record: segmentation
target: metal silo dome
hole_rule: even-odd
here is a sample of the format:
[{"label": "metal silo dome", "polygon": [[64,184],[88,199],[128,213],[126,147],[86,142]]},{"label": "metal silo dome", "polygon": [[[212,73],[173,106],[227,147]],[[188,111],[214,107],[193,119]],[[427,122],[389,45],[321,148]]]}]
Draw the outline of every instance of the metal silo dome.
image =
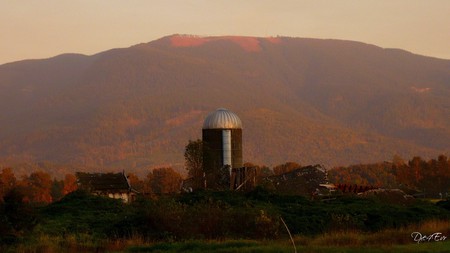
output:
[{"label": "metal silo dome", "polygon": [[234,113],[228,110],[223,108],[220,108],[215,111],[211,113],[206,117],[203,125],[203,129],[242,129],[242,123],[239,117]]}]

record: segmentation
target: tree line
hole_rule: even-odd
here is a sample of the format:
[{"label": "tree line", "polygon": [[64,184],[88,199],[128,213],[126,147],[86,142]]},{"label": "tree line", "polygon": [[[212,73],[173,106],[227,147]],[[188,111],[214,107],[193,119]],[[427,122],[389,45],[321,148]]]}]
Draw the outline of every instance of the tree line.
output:
[{"label": "tree line", "polygon": [[[425,160],[417,156],[405,162],[400,156],[394,156],[392,162],[384,162],[369,164],[362,164],[343,167],[337,167],[329,170],[328,175],[330,183],[339,184],[373,186],[384,188],[399,188],[410,193],[422,194],[429,197],[444,197],[450,195],[450,159],[442,154],[436,159]],[[60,199],[67,194],[77,189],[77,184],[75,174],[67,173],[63,179],[52,178],[51,174],[41,170],[34,171],[27,175],[16,176],[12,168],[7,167],[0,170],[0,203],[9,192],[13,191],[20,194],[25,202],[40,203],[49,203]],[[146,196],[152,198],[158,196],[180,192],[180,187],[185,177],[170,167],[151,169],[143,179],[132,173],[127,174],[129,182],[134,189]],[[263,185],[264,178],[274,175],[280,175],[302,167],[298,162],[287,162],[271,168],[250,163],[244,163],[248,167],[254,167],[256,172],[256,185]],[[201,160],[186,160],[187,177],[202,177]],[[199,144],[192,141],[192,145]]]},{"label": "tree line", "polygon": [[450,160],[446,155],[441,155],[436,159],[423,160],[419,155],[414,157],[410,160],[406,161],[396,154],[391,162],[384,162],[378,163],[353,165],[345,167],[338,167],[329,171],[329,177],[330,181],[336,184],[346,184],[369,185],[385,188],[399,188],[409,193],[421,195],[425,197],[444,197],[450,193]]},{"label": "tree line", "polygon": [[[4,202],[4,198],[20,196],[21,200],[26,203],[49,203],[60,200],[64,196],[78,188],[76,175],[72,174],[66,174],[65,178],[59,180],[51,177],[49,173],[40,170],[33,172],[28,175],[22,175],[18,179],[11,168],[7,167],[2,169],[0,173],[0,202]],[[150,171],[144,179],[140,179],[136,174],[128,173],[127,176],[131,186],[145,196],[151,197],[178,192],[183,178],[181,174],[169,167],[157,168]]]}]

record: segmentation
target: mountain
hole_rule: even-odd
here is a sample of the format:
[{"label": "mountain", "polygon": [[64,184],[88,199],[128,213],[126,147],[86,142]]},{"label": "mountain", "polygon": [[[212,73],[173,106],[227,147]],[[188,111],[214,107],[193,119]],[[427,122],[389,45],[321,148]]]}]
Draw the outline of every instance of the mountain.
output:
[{"label": "mountain", "polygon": [[41,60],[28,60],[0,65],[0,157],[4,164],[13,161],[32,162],[41,161],[99,167],[114,167],[137,170],[154,166],[169,166],[182,167],[184,148],[189,139],[201,138],[202,121],[208,113],[222,106],[238,114],[243,122],[244,160],[259,164],[274,165],[290,161],[311,164],[321,163],[330,166],[389,160],[396,154],[408,158],[417,155],[436,158],[438,154],[450,154],[450,61],[417,55],[399,49],[386,49],[362,43],[349,41],[279,37],[273,38],[238,37],[205,37],[174,35],[126,48],[114,49],[90,56],[69,54]]}]

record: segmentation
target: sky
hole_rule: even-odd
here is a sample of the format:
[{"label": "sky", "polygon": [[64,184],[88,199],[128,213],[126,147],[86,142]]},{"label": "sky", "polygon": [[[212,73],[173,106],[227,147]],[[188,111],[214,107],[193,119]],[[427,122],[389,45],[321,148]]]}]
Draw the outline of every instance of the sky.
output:
[{"label": "sky", "polygon": [[126,47],[151,41],[171,34],[188,34],[204,36],[240,35],[264,37],[279,36],[352,40],[376,45],[385,48],[400,48],[417,54],[446,59],[450,59],[450,0],[444,0],[263,0],[89,0],[29,0],[25,1],[11,0],[0,0],[0,64],[26,59],[48,58],[64,53],[79,53],[89,55],[114,48]]}]

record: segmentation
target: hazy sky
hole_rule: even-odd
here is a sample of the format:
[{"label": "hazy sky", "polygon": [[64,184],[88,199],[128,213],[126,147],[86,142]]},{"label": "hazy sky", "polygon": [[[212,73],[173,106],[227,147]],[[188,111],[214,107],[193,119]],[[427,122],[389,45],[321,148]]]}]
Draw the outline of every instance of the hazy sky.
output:
[{"label": "hazy sky", "polygon": [[92,54],[113,48],[126,47],[143,42],[148,42],[167,35],[176,34],[215,35],[285,36],[317,38],[329,38],[353,40],[390,48],[401,48],[419,54],[450,59],[450,0],[313,0],[309,1],[295,0],[156,0],[11,0],[0,0],[0,64],[23,59],[51,57],[63,53],[73,53]]}]

